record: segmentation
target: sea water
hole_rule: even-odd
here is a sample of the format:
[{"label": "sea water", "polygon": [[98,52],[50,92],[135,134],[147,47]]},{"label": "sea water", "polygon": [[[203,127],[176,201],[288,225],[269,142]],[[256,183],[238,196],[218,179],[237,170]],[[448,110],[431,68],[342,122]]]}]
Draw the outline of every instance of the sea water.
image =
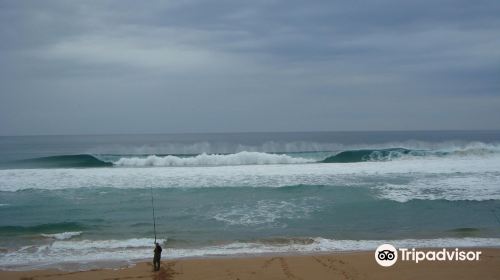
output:
[{"label": "sea water", "polygon": [[105,264],[125,264],[152,257],[154,235],[152,209],[152,195],[156,218],[156,234],[164,249],[164,258],[173,258],[272,253],[302,253],[351,250],[372,250],[384,242],[409,247],[460,247],[469,246],[500,247],[500,131],[435,131],[431,132],[340,132],[126,135],[64,136],[26,136],[0,137],[0,269],[27,269],[47,267],[76,267],[80,269],[99,267]]}]

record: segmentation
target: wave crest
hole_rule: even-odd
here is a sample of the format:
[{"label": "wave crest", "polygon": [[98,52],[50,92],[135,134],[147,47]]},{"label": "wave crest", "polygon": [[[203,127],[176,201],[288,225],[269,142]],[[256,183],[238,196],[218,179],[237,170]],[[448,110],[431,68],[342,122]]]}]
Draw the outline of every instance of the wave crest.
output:
[{"label": "wave crest", "polygon": [[163,167],[186,166],[216,166],[249,165],[289,164],[318,163],[351,163],[371,161],[387,161],[401,159],[428,157],[432,158],[457,157],[469,157],[473,158],[500,155],[500,145],[477,142],[473,142],[463,146],[451,146],[439,149],[419,148],[402,146],[398,147],[381,147],[335,150],[311,153],[305,152],[290,154],[284,154],[249,151],[242,151],[237,153],[223,154],[210,154],[204,153],[195,155],[179,154],[175,155],[161,154],[142,155],[128,154],[104,154],[94,155],[90,154],[62,155],[36,158],[0,163],[0,169],[24,169],[69,168],[88,168],[121,166],[126,167],[146,167],[150,166]]},{"label": "wave crest", "polygon": [[490,145],[482,143],[472,143],[464,147],[451,147],[447,149],[435,150],[424,150],[401,148],[373,149],[347,150],[340,152],[321,161],[324,163],[348,163],[370,161],[386,161],[403,158],[426,157],[464,157],[471,156],[476,157],[493,155],[500,153],[500,148],[496,145]]},{"label": "wave crest", "polygon": [[295,157],[283,154],[272,154],[257,152],[238,152],[240,153],[226,155],[220,154],[205,154],[205,153],[192,157],[180,157],[171,155],[163,156],[150,155],[150,156],[143,158],[138,157],[122,158],[115,162],[114,165],[119,166],[202,166],[212,166],[235,165],[254,165],[277,164],[289,164],[308,163],[315,162],[315,159],[310,159]]},{"label": "wave crest", "polygon": [[73,237],[81,235],[83,233],[80,231],[76,232],[64,232],[60,233],[48,234],[42,233],[41,236],[58,240],[63,240],[70,239]]}]

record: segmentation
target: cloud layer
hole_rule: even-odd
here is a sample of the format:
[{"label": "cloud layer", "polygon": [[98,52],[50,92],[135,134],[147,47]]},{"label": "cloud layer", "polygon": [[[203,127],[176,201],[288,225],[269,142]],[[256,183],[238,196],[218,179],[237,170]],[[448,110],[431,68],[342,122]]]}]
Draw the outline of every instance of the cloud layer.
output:
[{"label": "cloud layer", "polygon": [[500,4],[496,1],[307,1],[184,1],[0,1],[0,135],[24,134],[266,131],[424,129],[499,129],[500,108]]}]

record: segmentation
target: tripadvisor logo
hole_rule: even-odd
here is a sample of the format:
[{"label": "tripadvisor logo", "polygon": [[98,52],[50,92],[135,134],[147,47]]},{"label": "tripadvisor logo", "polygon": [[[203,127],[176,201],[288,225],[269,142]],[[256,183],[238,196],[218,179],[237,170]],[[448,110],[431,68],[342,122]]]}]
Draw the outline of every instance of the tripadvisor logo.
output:
[{"label": "tripadvisor logo", "polygon": [[398,253],[395,247],[390,244],[382,244],[376,249],[375,254],[375,259],[379,265],[386,267],[387,267],[391,266],[395,264],[398,258]]},{"label": "tripadvisor logo", "polygon": [[457,248],[451,250],[444,248],[440,250],[421,250],[402,248],[396,249],[392,244],[382,244],[375,250],[375,260],[380,266],[388,267],[393,265],[398,261],[398,253],[401,261],[408,261],[418,263],[422,261],[479,261],[482,251],[468,251],[460,250]]}]

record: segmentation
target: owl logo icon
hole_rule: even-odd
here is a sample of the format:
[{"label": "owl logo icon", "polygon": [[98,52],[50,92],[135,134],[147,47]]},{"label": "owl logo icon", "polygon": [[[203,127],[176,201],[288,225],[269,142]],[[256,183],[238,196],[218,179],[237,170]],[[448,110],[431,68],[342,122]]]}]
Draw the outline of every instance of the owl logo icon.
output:
[{"label": "owl logo icon", "polygon": [[384,267],[388,267],[394,265],[396,262],[398,257],[398,253],[396,248],[390,244],[382,244],[376,249],[375,254],[375,259],[378,264]]}]

